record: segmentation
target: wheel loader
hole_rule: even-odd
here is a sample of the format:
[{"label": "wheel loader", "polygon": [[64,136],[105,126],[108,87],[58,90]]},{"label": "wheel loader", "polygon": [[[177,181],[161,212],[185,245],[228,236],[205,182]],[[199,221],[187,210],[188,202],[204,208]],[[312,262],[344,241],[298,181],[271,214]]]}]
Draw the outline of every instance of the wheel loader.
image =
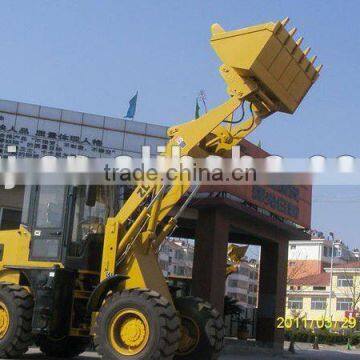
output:
[{"label": "wheel loader", "polygon": [[[156,254],[161,243],[175,228],[179,217],[199,189],[189,181],[169,183],[145,182],[138,184],[120,208],[116,207],[117,194],[113,187],[99,186],[32,186],[26,188],[20,229],[0,232],[0,358],[17,358],[24,354],[32,344],[36,344],[47,357],[72,358],[83,352],[92,343],[102,357],[107,360],[192,359],[216,359],[223,346],[224,326],[221,314],[206,301],[195,297],[174,298],[159,267]],[[318,77],[321,67],[314,68],[315,57],[307,59],[308,49],[304,51],[300,48],[302,38],[296,41],[292,38],[297,29],[286,30],[288,19],[226,32],[218,23],[212,26],[211,44],[221,61],[220,72],[226,83],[229,100],[196,119],[168,129],[169,140],[162,155],[170,157],[173,146],[178,146],[181,155],[202,158],[212,155],[226,157],[234,146],[250,133],[268,116],[277,111],[292,114]],[[247,105],[252,115],[246,120],[235,120],[234,112]],[[173,211],[180,205],[180,210],[174,215]]]}]

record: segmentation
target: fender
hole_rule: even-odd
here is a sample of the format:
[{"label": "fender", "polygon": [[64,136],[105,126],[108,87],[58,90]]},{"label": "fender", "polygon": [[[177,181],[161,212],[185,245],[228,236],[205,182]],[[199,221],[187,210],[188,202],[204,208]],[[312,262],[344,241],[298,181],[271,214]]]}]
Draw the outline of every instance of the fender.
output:
[{"label": "fender", "polygon": [[104,280],[96,286],[89,299],[87,305],[87,310],[89,314],[95,311],[99,310],[106,296],[109,291],[114,289],[122,282],[128,279],[130,277],[123,275],[114,275]]}]

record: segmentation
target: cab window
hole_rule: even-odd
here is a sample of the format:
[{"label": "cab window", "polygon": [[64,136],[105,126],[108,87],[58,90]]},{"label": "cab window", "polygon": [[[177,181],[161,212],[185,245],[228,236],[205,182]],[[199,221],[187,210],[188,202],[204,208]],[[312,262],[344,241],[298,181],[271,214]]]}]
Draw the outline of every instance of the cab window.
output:
[{"label": "cab window", "polygon": [[65,186],[41,186],[39,189],[38,202],[36,218],[36,228],[61,228],[62,226],[64,210],[65,190]]}]

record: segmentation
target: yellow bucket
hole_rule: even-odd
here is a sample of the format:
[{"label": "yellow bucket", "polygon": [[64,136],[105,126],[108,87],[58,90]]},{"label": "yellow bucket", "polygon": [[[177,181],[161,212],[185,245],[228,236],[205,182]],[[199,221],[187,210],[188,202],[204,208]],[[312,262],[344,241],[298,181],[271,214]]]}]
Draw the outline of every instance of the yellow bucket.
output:
[{"label": "yellow bucket", "polygon": [[218,56],[225,65],[231,67],[243,78],[251,78],[268,97],[278,106],[278,110],[287,113],[293,113],[318,77],[321,66],[315,69],[314,64],[315,56],[309,60],[307,56],[309,48],[304,51],[300,49],[302,38],[296,41],[292,38],[297,29],[293,29],[288,32],[285,27],[289,19],[258,25],[232,31],[226,31],[218,24],[212,25],[212,33],[211,44]]}]

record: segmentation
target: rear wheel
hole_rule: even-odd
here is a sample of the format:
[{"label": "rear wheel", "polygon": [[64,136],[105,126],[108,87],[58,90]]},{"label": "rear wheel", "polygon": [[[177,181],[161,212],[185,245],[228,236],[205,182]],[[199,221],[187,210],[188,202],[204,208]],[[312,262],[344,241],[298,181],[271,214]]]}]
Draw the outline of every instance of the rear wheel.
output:
[{"label": "rear wheel", "polygon": [[60,339],[56,339],[44,336],[40,336],[36,342],[40,348],[41,352],[49,357],[58,358],[72,358],[77,356],[84,352],[87,348],[90,343],[90,339],[81,337],[75,337],[67,336]]},{"label": "rear wheel", "polygon": [[180,322],[176,312],[172,304],[158,293],[147,289],[134,289],[116,293],[108,298],[101,308],[96,322],[94,342],[98,353],[108,360],[118,360],[131,358],[133,360],[168,360],[172,359],[178,347],[178,343],[180,338]]},{"label": "rear wheel", "polygon": [[224,323],[220,314],[210,304],[199,298],[189,296],[175,299],[175,305],[181,316],[181,326],[182,336],[178,350],[174,359],[183,360],[207,359],[212,360],[217,359],[223,347],[223,343],[225,331]]},{"label": "rear wheel", "polygon": [[6,358],[8,359],[21,357],[28,349],[32,342],[31,328],[33,309],[33,300],[31,295],[23,288],[17,285],[10,285],[0,284],[0,358]]}]

